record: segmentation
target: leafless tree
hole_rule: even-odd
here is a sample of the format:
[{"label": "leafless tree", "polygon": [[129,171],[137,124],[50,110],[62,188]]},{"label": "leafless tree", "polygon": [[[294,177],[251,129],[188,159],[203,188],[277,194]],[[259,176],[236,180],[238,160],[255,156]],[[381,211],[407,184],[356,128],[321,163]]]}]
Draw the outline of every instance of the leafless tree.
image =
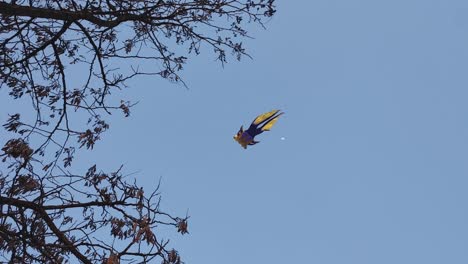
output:
[{"label": "leafless tree", "polygon": [[[112,96],[124,87],[127,80],[142,75],[155,75],[185,85],[178,74],[190,55],[198,55],[204,47],[212,49],[217,59],[224,64],[231,53],[236,60],[247,54],[241,41],[247,37],[246,24],[257,24],[263,27],[263,23],[275,13],[274,0],[13,0],[0,2],[0,89],[7,89],[11,98],[22,102],[21,114],[14,109],[0,108],[6,119],[3,143],[0,153],[0,253],[0,261],[14,263],[145,263],[159,260],[165,264],[182,263],[177,251],[169,247],[168,242],[154,233],[156,226],[173,226],[182,234],[187,233],[187,217],[175,217],[159,209],[160,197],[158,190],[148,193],[122,173],[122,167],[111,173],[102,172],[95,164],[80,173],[70,173],[75,153],[81,149],[92,150],[95,144],[109,128],[106,116],[117,110],[129,117],[132,103]],[[77,69],[86,70],[86,76],[71,79],[71,72]],[[151,69],[140,70],[139,64],[149,61],[155,66]]]}]

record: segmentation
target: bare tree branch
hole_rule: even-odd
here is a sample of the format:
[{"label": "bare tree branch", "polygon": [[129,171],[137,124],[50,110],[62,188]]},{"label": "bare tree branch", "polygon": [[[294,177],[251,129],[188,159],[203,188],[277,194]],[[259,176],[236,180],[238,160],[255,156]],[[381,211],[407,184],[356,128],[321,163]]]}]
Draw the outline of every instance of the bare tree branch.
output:
[{"label": "bare tree branch", "polygon": [[[8,136],[0,150],[0,262],[19,263],[146,263],[159,258],[163,264],[182,264],[181,258],[176,250],[169,247],[169,240],[155,236],[156,227],[170,226],[182,234],[188,234],[188,216],[176,217],[160,210],[161,197],[157,189],[149,193],[129,177],[124,175],[121,167],[111,173],[101,172],[95,164],[85,172],[72,166],[78,151],[91,151],[110,127],[106,120],[109,114],[119,111],[129,117],[133,103],[116,96],[133,77],[152,75],[185,85],[179,74],[190,57],[198,55],[205,49],[212,50],[217,60],[224,65],[231,56],[238,60],[248,55],[241,40],[249,37],[246,28],[250,23],[262,26],[275,12],[274,0],[18,0],[0,1],[0,89],[6,89],[11,98],[20,102],[22,115],[15,109],[8,109],[8,117],[3,126]],[[80,78],[73,78],[76,71],[84,74]],[[70,167],[78,173],[71,173]]]}]

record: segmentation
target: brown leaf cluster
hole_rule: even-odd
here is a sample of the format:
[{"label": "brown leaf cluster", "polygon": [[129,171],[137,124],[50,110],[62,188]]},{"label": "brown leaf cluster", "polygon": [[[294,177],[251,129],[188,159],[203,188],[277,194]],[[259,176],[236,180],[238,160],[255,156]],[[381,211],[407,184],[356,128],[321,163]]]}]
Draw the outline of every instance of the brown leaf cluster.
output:
[{"label": "brown leaf cluster", "polygon": [[33,152],[33,150],[29,147],[28,143],[23,140],[24,139],[18,138],[20,139],[13,139],[9,140],[1,150],[4,152],[2,155],[6,156],[3,160],[5,163],[6,157],[10,157],[15,159],[20,158],[26,161],[30,159]]}]

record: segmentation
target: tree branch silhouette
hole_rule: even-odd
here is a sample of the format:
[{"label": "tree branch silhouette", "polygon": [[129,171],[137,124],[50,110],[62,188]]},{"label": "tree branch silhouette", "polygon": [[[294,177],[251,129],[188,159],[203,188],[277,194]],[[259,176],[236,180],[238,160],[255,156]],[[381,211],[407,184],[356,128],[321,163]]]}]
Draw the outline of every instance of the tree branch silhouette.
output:
[{"label": "tree branch silhouette", "polygon": [[[119,110],[127,118],[134,103],[118,97],[129,80],[145,75],[154,75],[176,83],[185,84],[179,74],[191,56],[195,56],[210,48],[219,62],[224,65],[231,56],[238,60],[248,55],[242,43],[242,39],[249,38],[246,28],[250,23],[262,26],[275,12],[274,0],[27,0],[0,1],[0,89],[6,89],[11,99],[18,100],[18,109],[7,109],[8,117],[3,125],[7,138],[2,138],[0,156],[0,262],[19,263],[75,263],[146,263],[159,258],[163,264],[182,264],[178,251],[169,247],[168,240],[156,235],[155,230],[161,226],[171,226],[182,234],[188,233],[188,216],[176,217],[160,209],[159,185],[149,193],[122,172],[122,167],[112,172],[103,172],[95,164],[80,173],[70,172],[81,170],[73,165],[77,153],[91,151],[110,128],[105,118]],[[77,79],[75,72],[87,73]]]}]

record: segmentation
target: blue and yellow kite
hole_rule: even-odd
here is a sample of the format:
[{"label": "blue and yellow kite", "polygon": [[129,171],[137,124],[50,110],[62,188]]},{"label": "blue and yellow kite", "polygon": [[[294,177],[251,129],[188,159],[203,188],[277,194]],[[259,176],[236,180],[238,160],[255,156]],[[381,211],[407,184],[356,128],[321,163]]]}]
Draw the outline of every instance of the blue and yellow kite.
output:
[{"label": "blue and yellow kite", "polygon": [[250,126],[245,132],[242,125],[240,129],[234,137],[234,141],[235,139],[245,150],[248,145],[254,145],[260,142],[256,140],[255,142],[254,137],[260,134],[265,131],[269,131],[283,113],[278,110],[274,110],[257,116]]}]

